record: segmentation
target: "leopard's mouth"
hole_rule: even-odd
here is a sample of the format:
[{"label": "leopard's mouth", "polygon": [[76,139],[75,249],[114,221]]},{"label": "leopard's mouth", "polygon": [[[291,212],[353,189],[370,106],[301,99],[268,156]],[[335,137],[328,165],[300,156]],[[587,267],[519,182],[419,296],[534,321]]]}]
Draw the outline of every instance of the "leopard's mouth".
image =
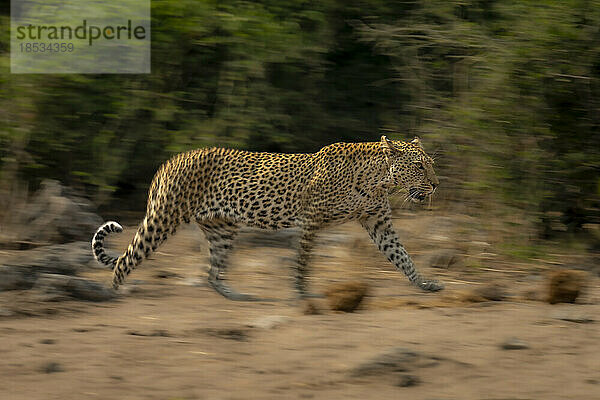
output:
[{"label": "leopard's mouth", "polygon": [[416,188],[410,188],[408,197],[414,202],[417,203],[421,203],[427,198],[429,194],[424,193],[418,189]]}]

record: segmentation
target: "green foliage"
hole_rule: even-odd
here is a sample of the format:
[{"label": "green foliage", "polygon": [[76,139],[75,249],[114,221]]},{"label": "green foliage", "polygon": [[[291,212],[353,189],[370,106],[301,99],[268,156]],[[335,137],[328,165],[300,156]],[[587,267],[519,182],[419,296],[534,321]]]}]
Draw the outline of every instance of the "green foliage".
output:
[{"label": "green foliage", "polygon": [[[552,237],[556,218],[570,231],[580,231],[585,223],[600,224],[600,84],[600,2],[596,0],[550,1],[446,0],[391,2],[379,0],[310,2],[305,0],[261,1],[156,0],[152,2],[152,73],[148,75],[9,75],[8,32],[0,29],[0,180],[6,183],[19,178],[35,186],[43,177],[53,177],[84,189],[99,204],[138,210],[156,167],[172,154],[192,148],[216,145],[263,151],[313,151],[330,142],[377,140],[382,130],[398,138],[422,135],[427,149],[441,151],[437,162],[446,190],[457,199],[468,199],[487,206],[503,205],[519,208],[540,222],[540,233]],[[8,15],[2,15],[2,26],[9,26]]]}]

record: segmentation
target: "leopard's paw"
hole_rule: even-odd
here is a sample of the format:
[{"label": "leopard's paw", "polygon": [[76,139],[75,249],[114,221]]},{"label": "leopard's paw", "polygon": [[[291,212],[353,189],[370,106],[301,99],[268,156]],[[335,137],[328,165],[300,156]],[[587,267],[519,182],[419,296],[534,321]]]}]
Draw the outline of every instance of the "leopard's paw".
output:
[{"label": "leopard's paw", "polygon": [[417,283],[417,286],[421,288],[421,289],[425,291],[434,292],[439,291],[444,289],[444,285],[442,282],[435,280],[428,280],[424,279]]}]

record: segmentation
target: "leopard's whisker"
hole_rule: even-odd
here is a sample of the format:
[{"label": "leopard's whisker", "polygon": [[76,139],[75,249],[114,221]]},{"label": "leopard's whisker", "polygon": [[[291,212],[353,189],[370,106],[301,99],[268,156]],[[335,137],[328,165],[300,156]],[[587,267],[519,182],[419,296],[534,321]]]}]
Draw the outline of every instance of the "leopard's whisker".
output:
[{"label": "leopard's whisker", "polygon": [[408,195],[406,198],[405,196],[405,198],[400,207],[400,208],[404,208],[404,207],[409,199]]}]

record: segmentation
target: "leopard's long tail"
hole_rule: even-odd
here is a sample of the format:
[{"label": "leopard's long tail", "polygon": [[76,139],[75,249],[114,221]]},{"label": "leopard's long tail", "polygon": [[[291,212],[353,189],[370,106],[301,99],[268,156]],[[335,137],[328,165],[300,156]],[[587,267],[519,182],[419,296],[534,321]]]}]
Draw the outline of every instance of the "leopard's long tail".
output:
[{"label": "leopard's long tail", "polygon": [[104,240],[107,235],[113,232],[121,232],[123,229],[121,225],[113,221],[106,222],[97,231],[92,240],[92,248],[95,259],[101,263],[111,267],[113,271],[112,286],[115,290],[122,284],[128,274],[155,250],[162,243],[171,235],[175,233],[176,228],[179,224],[178,221],[173,221],[169,230],[163,230],[162,225],[158,223],[158,219],[146,216],[139,226],[135,235],[125,252],[120,257],[112,257],[106,254],[104,247]]},{"label": "leopard's long tail", "polygon": [[104,240],[107,235],[114,232],[118,233],[122,232],[123,228],[119,223],[113,221],[109,221],[100,226],[94,235],[91,242],[92,251],[95,259],[99,262],[108,266],[113,269],[118,257],[112,257],[106,254],[104,247]]},{"label": "leopard's long tail", "polygon": [[154,251],[170,236],[174,234],[181,220],[177,215],[172,218],[169,224],[165,226],[159,222],[158,217],[147,215],[139,226],[135,235],[125,252],[115,261],[112,280],[112,286],[115,290],[123,283],[125,279],[131,272],[135,268]]}]

